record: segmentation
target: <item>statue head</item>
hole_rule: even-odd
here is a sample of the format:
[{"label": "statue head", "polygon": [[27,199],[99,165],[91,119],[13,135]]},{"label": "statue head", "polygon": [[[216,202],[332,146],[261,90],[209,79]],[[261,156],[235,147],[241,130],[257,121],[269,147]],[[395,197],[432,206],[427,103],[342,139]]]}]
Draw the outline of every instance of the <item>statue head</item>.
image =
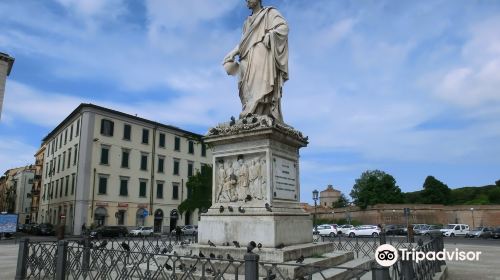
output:
[{"label": "statue head", "polygon": [[247,6],[248,8],[253,10],[254,9],[260,7],[262,7],[262,0],[246,0],[247,4]]}]

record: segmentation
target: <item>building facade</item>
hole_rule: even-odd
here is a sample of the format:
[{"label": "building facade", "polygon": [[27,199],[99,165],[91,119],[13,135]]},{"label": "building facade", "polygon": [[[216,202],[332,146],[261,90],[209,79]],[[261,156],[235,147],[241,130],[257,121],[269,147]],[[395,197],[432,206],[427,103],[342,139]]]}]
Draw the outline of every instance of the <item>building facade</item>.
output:
[{"label": "building facade", "polygon": [[36,153],[35,158],[34,175],[33,184],[31,192],[31,222],[35,223],[39,223],[38,218],[38,212],[40,200],[40,195],[42,183],[43,167],[45,152],[46,145],[42,143],[42,145]]},{"label": "building facade", "polygon": [[4,94],[6,81],[6,77],[9,76],[14,62],[14,58],[11,57],[7,54],[0,52],[0,120],[1,118],[3,101],[4,99]]},{"label": "building facade", "polygon": [[15,192],[14,194],[15,200],[14,213],[18,213],[18,222],[22,224],[30,223],[31,217],[31,193],[32,189],[35,170],[34,170],[33,166],[28,166],[28,167],[18,171],[13,177],[13,184],[12,188]]},{"label": "building facade", "polygon": [[324,207],[333,207],[334,203],[336,203],[339,199],[342,193],[338,190],[334,189],[332,185],[328,185],[326,189],[320,192],[320,198],[319,196],[320,201],[320,205]]},{"label": "building facade", "polygon": [[34,167],[32,165],[28,166],[20,167],[7,170],[0,179],[0,212],[13,213],[18,214],[18,222],[22,224],[29,223],[31,218],[31,196],[34,174]]},{"label": "building facade", "polygon": [[211,152],[199,141],[201,135],[120,112],[91,104],[82,104],[42,140],[46,147],[43,162],[42,187],[39,214],[39,221],[65,225],[68,233],[80,234],[82,226],[123,225],[131,228],[142,225],[153,226],[156,232],[169,231],[179,225],[196,224],[198,220],[198,213],[179,213],[177,207],[187,196],[186,181],[203,165],[211,163]]}]

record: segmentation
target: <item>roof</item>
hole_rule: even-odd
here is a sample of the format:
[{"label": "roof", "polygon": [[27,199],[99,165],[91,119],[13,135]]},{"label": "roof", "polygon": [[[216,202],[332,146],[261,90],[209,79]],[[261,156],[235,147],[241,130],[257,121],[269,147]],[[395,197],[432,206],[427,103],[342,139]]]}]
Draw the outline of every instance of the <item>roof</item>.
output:
[{"label": "roof", "polygon": [[0,52],[0,60],[6,61],[8,63],[7,76],[10,75],[11,70],[14,63],[15,59],[7,54],[2,52]]},{"label": "roof", "polygon": [[332,185],[328,185],[327,187],[328,188],[322,191],[321,192],[321,193],[326,192],[341,192],[338,190],[334,189]]},{"label": "roof", "polygon": [[183,134],[186,134],[195,138],[200,138],[204,136],[202,135],[185,130],[179,128],[174,126],[160,123],[128,114],[118,111],[100,106],[88,103],[82,103],[74,110],[55,128],[47,135],[42,139],[43,143],[49,139],[61,128],[71,119],[82,111],[87,108],[94,109],[113,114],[129,118],[163,128],[176,131]]}]

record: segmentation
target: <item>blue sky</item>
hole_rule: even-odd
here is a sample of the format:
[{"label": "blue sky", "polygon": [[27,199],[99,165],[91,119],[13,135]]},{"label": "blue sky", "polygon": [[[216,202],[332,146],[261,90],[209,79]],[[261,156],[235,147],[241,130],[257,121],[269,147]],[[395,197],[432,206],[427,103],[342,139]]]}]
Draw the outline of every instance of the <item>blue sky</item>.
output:
[{"label": "blue sky", "polygon": [[[452,187],[476,186],[494,183],[500,176],[500,1],[396,1],[264,0],[264,4],[277,7],[289,23],[290,79],[284,86],[283,111],[285,121],[309,136],[310,146],[301,150],[301,192],[303,201],[311,201],[311,190],[331,184],[348,194],[354,182],[364,170],[379,169],[393,175],[403,191],[420,190],[426,176],[432,175]],[[143,1],[107,0],[65,0],[29,1],[4,0],[0,2],[0,49],[17,59],[8,80],[0,128],[0,170],[34,162],[33,156],[43,137],[82,102],[90,102],[204,134],[208,128],[239,114],[240,106],[235,79],[226,75],[221,65],[222,58],[239,40],[242,22],[250,14],[243,0],[153,0]]]}]

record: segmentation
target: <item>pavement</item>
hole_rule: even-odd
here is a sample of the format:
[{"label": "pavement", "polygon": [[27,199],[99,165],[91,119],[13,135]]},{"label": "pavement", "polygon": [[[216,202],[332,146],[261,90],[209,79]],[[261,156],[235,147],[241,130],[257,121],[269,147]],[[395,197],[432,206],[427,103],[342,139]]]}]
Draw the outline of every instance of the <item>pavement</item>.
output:
[{"label": "pavement", "polygon": [[[478,261],[446,261],[448,268],[448,279],[457,280],[470,280],[474,279],[491,280],[500,280],[500,246],[491,246],[463,244],[445,244],[445,249],[452,251],[456,249],[463,251],[479,251],[481,254]],[[494,243],[500,243],[499,241]]]}]

